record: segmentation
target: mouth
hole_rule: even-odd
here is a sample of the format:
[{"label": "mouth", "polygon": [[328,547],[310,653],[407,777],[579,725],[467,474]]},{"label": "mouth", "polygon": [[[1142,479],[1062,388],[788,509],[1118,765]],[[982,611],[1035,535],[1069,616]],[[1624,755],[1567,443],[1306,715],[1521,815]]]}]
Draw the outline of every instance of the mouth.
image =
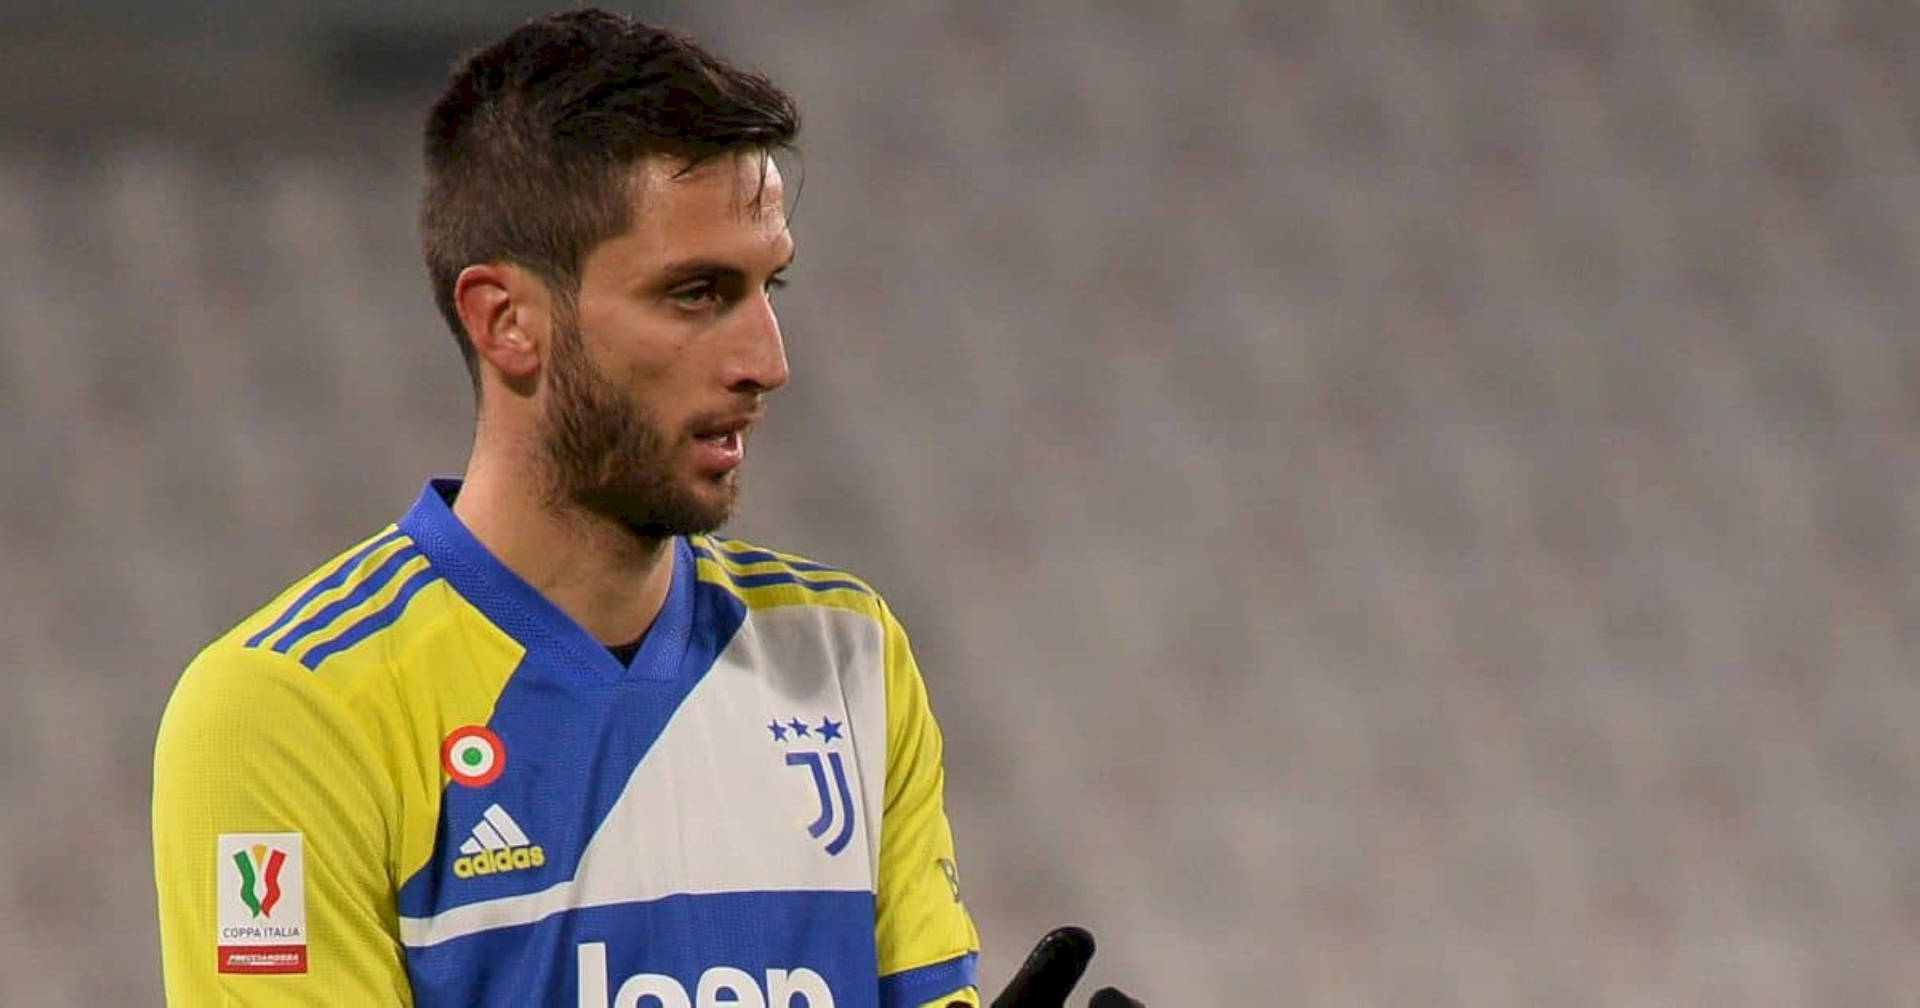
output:
[{"label": "mouth", "polygon": [[696,424],[690,432],[697,449],[697,460],[702,468],[722,474],[738,466],[744,460],[744,449],[748,431],[758,419],[758,414],[742,414],[718,420]]},{"label": "mouth", "polygon": [[743,433],[738,431],[721,434],[696,436],[694,440],[706,450],[732,455],[743,453],[744,445]]},{"label": "mouth", "polygon": [[691,427],[691,434],[695,440],[713,444],[718,444],[730,441],[744,440],[747,431],[758,419],[758,414],[739,414],[728,417],[698,422]]}]

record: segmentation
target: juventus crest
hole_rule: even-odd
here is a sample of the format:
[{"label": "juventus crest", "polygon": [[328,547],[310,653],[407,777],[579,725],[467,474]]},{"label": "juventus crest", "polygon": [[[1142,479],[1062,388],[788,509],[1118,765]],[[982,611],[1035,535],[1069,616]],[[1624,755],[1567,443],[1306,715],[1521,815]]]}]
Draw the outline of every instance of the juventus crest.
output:
[{"label": "juventus crest", "polygon": [[837,856],[845,849],[853,836],[856,814],[843,754],[844,724],[825,717],[813,724],[795,717],[783,722],[776,717],[766,725],[775,742],[783,743],[785,765],[805,769],[817,798],[819,814],[806,828],[810,836],[820,841],[829,855]]}]

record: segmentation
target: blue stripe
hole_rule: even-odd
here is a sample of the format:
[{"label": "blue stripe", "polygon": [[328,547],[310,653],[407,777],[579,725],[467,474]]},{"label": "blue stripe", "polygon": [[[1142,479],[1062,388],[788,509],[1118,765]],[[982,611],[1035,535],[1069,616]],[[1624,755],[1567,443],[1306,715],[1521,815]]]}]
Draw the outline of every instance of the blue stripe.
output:
[{"label": "blue stripe", "polygon": [[946,995],[954,994],[968,987],[977,987],[977,953],[969,952],[952,959],[880,977],[881,1005],[885,1008],[913,1008]]},{"label": "blue stripe", "polygon": [[354,569],[368,556],[376,550],[402,536],[402,532],[396,528],[375,539],[349,557],[325,578],[315,583],[286,609],[273,623],[246,641],[245,647],[259,647],[264,640],[276,633],[292,621],[299,612],[322,594],[344,583]]},{"label": "blue stripe", "polygon": [[[691,550],[675,545],[673,585],[630,670],[619,668],[606,649],[556,610],[549,621],[529,610],[531,601],[551,605],[490,558],[450,536],[468,536],[436,495],[403,523],[451,586],[528,649],[499,692],[486,725],[498,735],[510,757],[501,777],[481,789],[449,785],[441,793],[434,856],[402,884],[396,900],[401,914],[423,918],[494,898],[520,895],[576,876],[580,858],[656,741],[744,622],[747,606],[726,585],[697,579]],[[509,809],[524,831],[544,847],[545,863],[541,868],[460,879],[453,874],[451,849],[494,801]],[[701,924],[686,933],[706,935]],[[495,568],[477,568],[481,558]]]},{"label": "blue stripe", "polygon": [[403,564],[422,555],[416,546],[410,544],[392,555],[344,596],[324,607],[311,617],[298,624],[273,645],[271,649],[282,654],[290,654],[292,648],[308,637],[328,627],[346,612],[359,605],[390,584]]},{"label": "blue stripe", "polygon": [[732,575],[733,583],[742,589],[787,584],[796,585],[816,591],[824,591],[834,589],[848,589],[871,595],[871,590],[859,582],[847,580],[803,580],[793,573],[781,571],[750,575]]},{"label": "blue stripe", "polygon": [[[774,562],[784,564],[789,569],[751,574],[726,571],[734,585],[742,589],[790,584],[805,587],[815,591],[846,589],[872,595],[872,589],[843,571],[812,562],[784,557],[766,550],[752,549],[733,551],[689,541],[695,555],[711,560],[725,559],[740,563]],[[807,580],[800,577],[798,571],[839,575],[834,579]]]},{"label": "blue stripe", "polygon": [[312,670],[327,658],[361,641],[371,634],[392,624],[399,618],[411,599],[419,590],[439,577],[432,567],[428,566],[417,572],[401,587],[395,598],[382,608],[358,621],[341,634],[313,648],[301,658],[302,664]]},{"label": "blue stripe", "polygon": [[[498,561],[454,515],[450,506],[461,484],[456,480],[430,480],[400,524],[453,589],[524,648],[538,666],[607,683],[634,675],[651,678],[677,678],[689,636],[685,621],[675,623],[675,599],[690,594],[697,577],[689,541],[683,537],[674,538],[675,573],[666,604],[630,667],[617,662],[608,649],[538,591]],[[684,593],[679,586],[685,581],[690,586]]]},{"label": "blue stripe", "polygon": [[[795,569],[818,572],[844,573],[833,568],[817,563],[796,558],[782,556],[767,550],[751,548],[739,550],[726,549],[715,544],[713,550],[736,562],[743,563],[776,562],[785,564]],[[706,553],[706,547],[695,545],[696,551]]]}]

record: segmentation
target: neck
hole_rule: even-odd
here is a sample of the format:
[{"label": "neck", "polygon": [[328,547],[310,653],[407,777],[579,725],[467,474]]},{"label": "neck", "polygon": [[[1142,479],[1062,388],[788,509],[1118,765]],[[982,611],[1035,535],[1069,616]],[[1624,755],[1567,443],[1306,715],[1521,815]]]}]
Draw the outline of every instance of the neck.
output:
[{"label": "neck", "polygon": [[573,506],[546,500],[539,475],[488,462],[476,451],[452,510],[464,525],[504,566],[529,584],[596,639],[610,645],[624,644],[644,635],[662,608],[672,582],[672,555],[665,540],[643,539],[616,523]]}]

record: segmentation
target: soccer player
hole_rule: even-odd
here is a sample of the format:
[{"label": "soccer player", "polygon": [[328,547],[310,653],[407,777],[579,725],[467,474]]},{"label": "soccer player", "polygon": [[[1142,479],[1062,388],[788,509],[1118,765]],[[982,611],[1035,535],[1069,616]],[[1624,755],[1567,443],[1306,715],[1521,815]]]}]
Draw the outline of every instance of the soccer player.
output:
[{"label": "soccer player", "polygon": [[328,561],[206,648],[180,678],[157,735],[152,829],[168,999],[181,1005],[558,1005],[582,1008],[975,1004],[976,931],[961,900],[942,792],[942,742],[905,634],[885,602],[856,576],[712,533],[730,516],[751,432],[789,373],[772,300],[793,255],[776,160],[798,130],[795,104],[766,78],[732,68],[684,38],[602,11],[576,10],[530,23],[464,63],[426,121],[423,244],[434,295],[464,357],[479,399],[474,444],[463,480],[431,480],[398,521]]}]

